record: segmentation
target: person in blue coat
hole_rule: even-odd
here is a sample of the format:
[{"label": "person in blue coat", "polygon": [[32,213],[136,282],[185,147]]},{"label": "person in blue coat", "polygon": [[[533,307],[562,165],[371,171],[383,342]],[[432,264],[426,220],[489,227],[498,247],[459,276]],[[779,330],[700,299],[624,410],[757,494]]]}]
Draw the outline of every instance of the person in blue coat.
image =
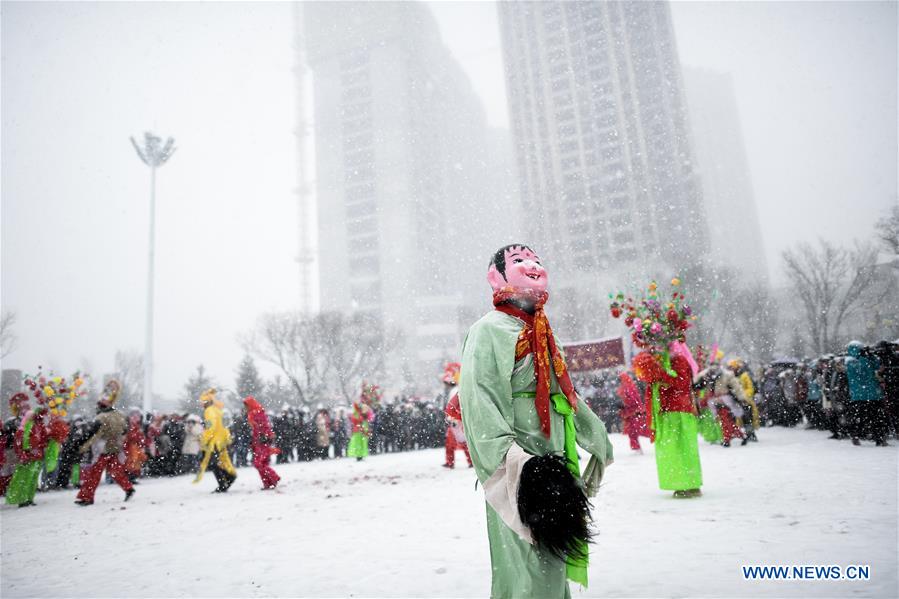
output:
[{"label": "person in blue coat", "polygon": [[860,445],[860,438],[869,430],[877,446],[888,446],[885,437],[885,422],[883,410],[883,391],[876,372],[880,369],[880,359],[859,341],[851,341],[847,347],[846,371],[848,382],[851,408],[853,413],[851,433],[853,445]]}]

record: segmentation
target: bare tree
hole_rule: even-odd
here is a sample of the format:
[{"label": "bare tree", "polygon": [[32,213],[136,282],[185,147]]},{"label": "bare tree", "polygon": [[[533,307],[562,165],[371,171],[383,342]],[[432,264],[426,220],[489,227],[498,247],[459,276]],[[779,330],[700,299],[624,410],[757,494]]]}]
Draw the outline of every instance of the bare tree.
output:
[{"label": "bare tree", "polygon": [[268,313],[260,317],[254,330],[240,337],[239,341],[244,350],[250,354],[277,366],[285,376],[302,404],[311,403],[311,398],[323,393],[327,385],[326,380],[329,366],[327,358],[322,351],[322,346],[326,341],[325,332],[320,325],[319,317],[308,318],[296,312]]},{"label": "bare tree", "polygon": [[384,357],[399,344],[400,337],[398,332],[385,330],[376,316],[363,313],[357,313],[349,316],[334,312],[318,315],[323,330],[327,332],[327,341],[324,350],[331,368],[330,389],[348,403],[354,401],[359,395],[363,381],[376,381],[384,375],[385,368]]},{"label": "bare tree", "polygon": [[877,251],[871,244],[858,244],[852,249],[843,248],[820,239],[817,247],[803,242],[794,249],[784,251],[782,255],[785,271],[802,306],[813,351],[820,354],[837,350],[842,340],[840,334],[844,324],[849,317],[882,301],[884,293],[883,278],[876,267]]},{"label": "bare tree", "polygon": [[878,220],[875,226],[876,231],[879,239],[887,251],[894,255],[899,255],[899,205],[894,205],[887,215]]},{"label": "bare tree", "polygon": [[248,353],[276,365],[285,376],[302,404],[309,406],[330,396],[338,396],[348,402],[356,398],[363,380],[376,380],[384,375],[384,356],[398,345],[401,336],[395,331],[386,331],[375,316],[358,313],[350,316],[337,312],[327,312],[309,317],[295,312],[266,314],[260,318],[255,329],[239,339],[242,346]]},{"label": "bare tree", "polygon": [[14,333],[13,328],[16,321],[16,316],[15,312],[9,310],[5,310],[0,317],[0,358],[4,358],[15,350],[17,345],[17,338]]}]

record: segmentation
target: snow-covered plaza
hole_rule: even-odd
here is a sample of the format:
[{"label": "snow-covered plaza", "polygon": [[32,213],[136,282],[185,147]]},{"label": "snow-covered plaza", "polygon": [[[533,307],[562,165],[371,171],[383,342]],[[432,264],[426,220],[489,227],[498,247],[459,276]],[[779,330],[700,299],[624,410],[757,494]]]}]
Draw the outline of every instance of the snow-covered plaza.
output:
[{"label": "snow-covered plaza", "polygon": [[[276,492],[260,492],[257,472],[245,467],[228,495],[212,494],[213,476],[194,486],[189,477],[142,480],[132,501],[123,504],[120,488],[102,484],[93,507],[74,506],[74,492],[39,493],[36,508],[2,507],[1,596],[7,597],[483,597],[490,593],[490,566],[483,496],[469,468],[441,469],[442,450],[376,455],[360,463],[345,459],[277,466],[284,480]],[[643,440],[645,454],[630,453],[624,436],[612,434],[616,458],[593,505],[598,535],[591,552],[589,589],[572,586],[572,595],[587,597],[897,597],[897,450],[830,440],[825,432],[766,428],[759,431],[760,443],[726,448],[701,444],[704,483],[702,499],[678,500],[657,489],[652,446]],[[868,565],[870,580],[744,581],[741,565]]]}]

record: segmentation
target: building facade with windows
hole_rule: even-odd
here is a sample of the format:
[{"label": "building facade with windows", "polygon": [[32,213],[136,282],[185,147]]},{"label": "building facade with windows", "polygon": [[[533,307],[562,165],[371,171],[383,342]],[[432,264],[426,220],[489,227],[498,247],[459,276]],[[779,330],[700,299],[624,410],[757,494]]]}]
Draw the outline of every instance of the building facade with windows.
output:
[{"label": "building facade with windows", "polygon": [[708,249],[708,234],[700,184],[695,171],[679,62],[668,4],[661,2],[571,2],[498,2],[510,117],[522,209],[533,216],[528,222],[528,235],[552,263],[562,267],[557,280],[560,284],[584,285],[584,274],[602,272],[611,267],[657,263],[676,269],[701,256]]},{"label": "building facade with windows", "polygon": [[492,172],[485,115],[469,81],[441,41],[436,22],[425,5],[412,2],[381,3],[305,3],[300,36],[313,77],[320,308],[324,310],[365,311],[377,315],[383,326],[402,331],[405,344],[396,351],[404,363],[391,366],[393,375],[400,371],[406,382],[438,377],[441,360],[457,360],[466,323],[460,317],[475,295],[468,283],[476,267],[482,281],[494,238],[503,237],[503,225],[490,216],[503,207],[492,198],[497,175]]}]

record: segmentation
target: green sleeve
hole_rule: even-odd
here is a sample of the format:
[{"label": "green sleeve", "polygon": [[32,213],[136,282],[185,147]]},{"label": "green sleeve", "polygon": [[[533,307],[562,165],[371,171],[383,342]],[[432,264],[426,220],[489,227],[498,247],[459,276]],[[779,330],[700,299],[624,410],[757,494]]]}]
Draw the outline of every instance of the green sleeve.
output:
[{"label": "green sleeve", "polygon": [[48,473],[55,471],[58,464],[60,445],[55,439],[51,439],[48,443],[45,453],[45,466]]},{"label": "green sleeve", "polygon": [[574,415],[577,434],[577,444],[591,454],[595,456],[605,465],[611,462],[613,458],[613,449],[605,425],[583,400],[579,398],[577,410]]},{"label": "green sleeve", "polygon": [[33,422],[34,421],[30,420],[25,423],[23,430],[23,449],[27,451],[31,449],[31,434],[33,426]]},{"label": "green sleeve", "polygon": [[461,405],[464,428],[476,474],[482,483],[488,479],[502,463],[515,438],[513,430],[514,418],[511,381],[511,364],[514,360],[514,346],[512,359],[505,359],[501,335],[491,329],[491,323],[481,320],[472,327],[463,345],[459,396]]}]

